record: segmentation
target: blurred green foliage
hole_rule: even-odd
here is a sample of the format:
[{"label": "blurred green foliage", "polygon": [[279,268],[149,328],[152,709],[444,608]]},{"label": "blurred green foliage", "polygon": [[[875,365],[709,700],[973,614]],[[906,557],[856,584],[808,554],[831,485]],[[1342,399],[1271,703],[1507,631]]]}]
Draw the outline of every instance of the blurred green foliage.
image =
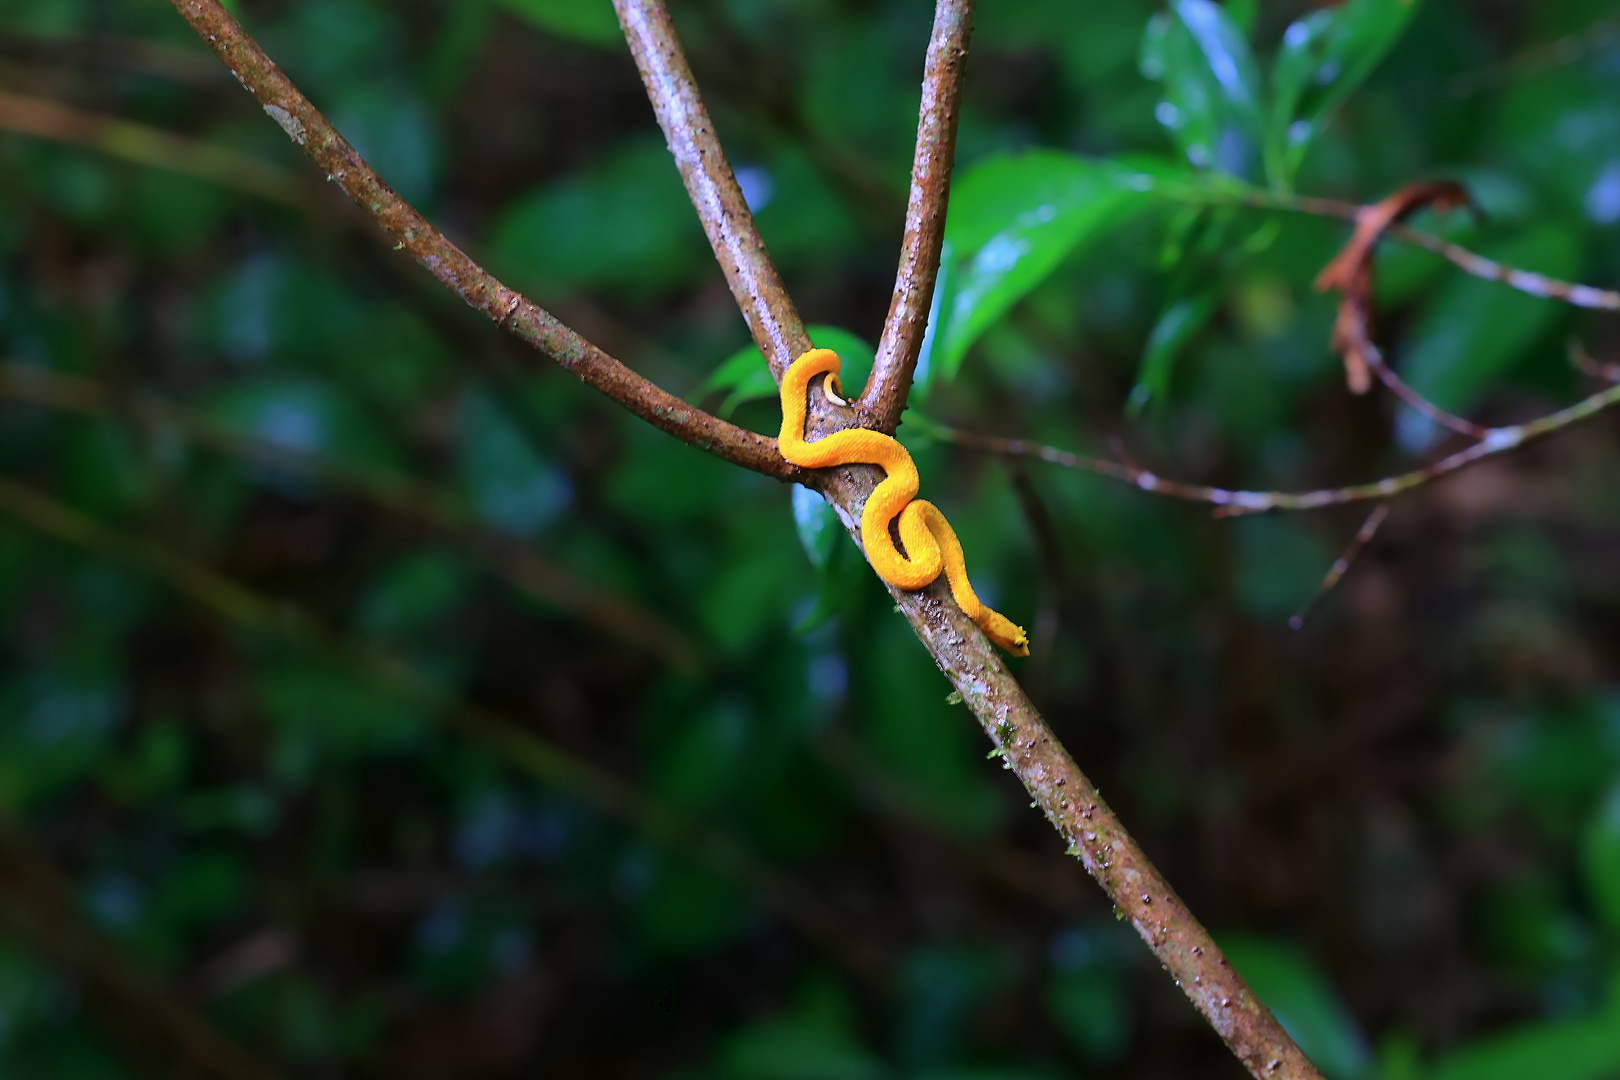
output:
[{"label": "blurred green foliage", "polygon": [[[0,849],[56,869],[75,901],[55,913],[99,932],[92,961],[27,928],[40,898],[0,874],[0,1074],[78,1080],[175,1075],[94,991],[96,961],[125,966],[287,1076],[655,1076],[683,1080],[971,1080],[1235,1074],[1235,1065],[1005,776],[823,501],[720,463],[635,421],[479,321],[371,235],[164,5],[120,0],[14,0],[0,9],[0,88],[170,132],[306,186],[307,213],[117,146],[18,134],[0,117],[0,475],[169,554],[168,572],[69,530],[50,537],[0,492]],[[1620,1073],[1620,454],[1608,419],[1408,498],[1300,634],[1286,630],[1361,519],[1357,511],[1225,521],[1082,472],[976,456],[938,439],[939,423],[1138,459],[1160,475],[1250,489],[1328,487],[1404,470],[1442,445],[1426,421],[1380,397],[1351,399],[1327,344],[1333,306],[1310,283],[1347,234],[1343,223],[1237,203],[1302,193],[1365,201],[1436,174],[1467,182],[1485,215],[1421,215],[1415,223],[1524,269],[1603,285],[1620,279],[1620,20],[1610,0],[994,1],[978,12],[939,292],[902,437],[962,537],[980,594],[1035,633],[1021,676],[1062,737],[1259,993],[1332,1080],[1598,1079]],[[765,432],[777,426],[774,391],[685,200],[606,0],[239,0],[231,9],[386,178],[488,266],[663,386]],[[699,0],[674,11],[739,178],[816,343],[841,352],[849,391],[863,383],[891,287],[929,6]],[[1566,339],[1610,359],[1620,334],[1601,319],[1466,277],[1427,254],[1389,244],[1379,257],[1379,340],[1414,386],[1483,422],[1521,421],[1575,398]],[[515,742],[470,739],[429,694],[400,691],[365,649],[628,783],[655,807],[648,818],[536,783]],[[335,630],[331,642],[184,588],[210,572]],[[670,666],[624,623],[674,626],[701,663]],[[249,442],[227,445],[141,408],[155,399]],[[44,404],[39,388],[91,385],[100,407]],[[550,577],[509,573],[504,544],[541,556]],[[399,508],[416,498],[463,526],[437,529]]]}]

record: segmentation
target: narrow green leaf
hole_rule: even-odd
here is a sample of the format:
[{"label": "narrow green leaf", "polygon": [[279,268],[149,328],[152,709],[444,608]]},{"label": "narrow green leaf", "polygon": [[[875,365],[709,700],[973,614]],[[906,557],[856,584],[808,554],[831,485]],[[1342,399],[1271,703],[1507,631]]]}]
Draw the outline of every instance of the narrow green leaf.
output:
[{"label": "narrow green leaf", "polygon": [[792,507],[796,530],[808,559],[819,570],[826,569],[841,530],[835,511],[817,492],[795,483],[792,489]]},{"label": "narrow green leaf", "polygon": [[1163,96],[1154,113],[1189,162],[1200,169],[1213,169],[1239,176],[1251,175],[1257,162],[1262,138],[1262,91],[1258,68],[1241,27],[1226,10],[1209,0],[1175,0],[1167,11],[1148,21],[1140,53],[1140,71],[1146,78],[1163,83]]},{"label": "narrow green leaf", "polygon": [[[751,343],[735,352],[704,380],[695,393],[695,398],[699,400],[708,395],[721,392],[726,394],[718,410],[719,416],[728,417],[741,405],[751,401],[777,398],[778,390],[760,350]],[[837,327],[825,325],[809,325],[806,329],[814,347],[832,349],[842,360],[841,381],[847,391],[857,394],[864,383],[874,361],[874,349],[855,334]]]},{"label": "narrow green leaf", "polygon": [[1610,790],[1585,830],[1581,848],[1582,871],[1592,907],[1607,925],[1614,936],[1620,939],[1620,785]]},{"label": "narrow green leaf", "polygon": [[1350,95],[1367,78],[1400,37],[1419,5],[1419,0],[1350,0],[1342,5],[1313,11],[1287,27],[1271,74],[1272,108],[1266,134],[1265,156],[1268,178],[1274,186],[1287,190],[1311,141]]},{"label": "narrow green leaf", "polygon": [[1055,151],[1042,150],[989,157],[966,172],[955,183],[945,235],[954,257],[949,289],[941,290],[940,311],[929,347],[929,369],[933,377],[954,378],[968,349],[987,328],[1051,274],[1064,259],[1153,204],[1142,196],[1167,169],[1161,164],[1140,164],[1083,158]]},{"label": "narrow green leaf", "polygon": [[1520,1025],[1503,1035],[1478,1042],[1451,1056],[1430,1074],[1433,1080],[1522,1080],[1531,1076],[1539,1080],[1606,1080],[1620,1069],[1620,1003],[1614,997],[1603,1011],[1581,1019]]},{"label": "narrow green leaf", "polygon": [[1331,984],[1303,951],[1289,943],[1257,937],[1222,938],[1220,945],[1233,966],[1329,1080],[1347,1080],[1368,1075],[1373,1055],[1364,1033]]},{"label": "narrow green leaf", "polygon": [[1128,408],[1134,413],[1139,413],[1150,403],[1162,403],[1167,397],[1175,362],[1186,346],[1209,321],[1216,307],[1216,296],[1213,290],[1206,290],[1194,296],[1177,300],[1166,307],[1157,320],[1145,346],[1137,381],[1129,397]]},{"label": "narrow green leaf", "polygon": [[611,0],[495,0],[498,4],[534,24],[559,36],[599,46],[615,46],[624,41]]}]

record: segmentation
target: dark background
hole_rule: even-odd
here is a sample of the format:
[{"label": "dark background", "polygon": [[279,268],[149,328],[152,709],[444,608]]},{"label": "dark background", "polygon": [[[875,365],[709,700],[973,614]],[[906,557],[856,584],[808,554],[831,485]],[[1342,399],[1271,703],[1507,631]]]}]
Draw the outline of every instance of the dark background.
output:
[{"label": "dark background", "polygon": [[[200,1054],[166,1038],[151,1009],[189,1008],[285,1076],[996,1080],[1240,1076],[1237,1066],[1003,771],[852,546],[790,492],[654,432],[480,320],[379,239],[158,0],[10,0],[0,12],[0,90],[147,127],[86,130],[0,100],[0,916],[0,1073],[27,1078],[185,1076]],[[947,447],[914,422],[899,431],[959,532],[983,596],[1032,630],[1034,655],[1014,667],[1063,740],[1177,888],[1332,1079],[1620,1076],[1620,430],[1605,417],[1398,500],[1384,529],[1297,633],[1288,628],[1369,508],[1223,520],[1089,474]],[[243,0],[233,8],[273,57],[399,191],[507,281],[664,387],[771,432],[775,402],[712,372],[747,343],[604,0]],[[1378,393],[1352,398],[1327,342],[1334,304],[1310,283],[1349,231],[1332,219],[1164,202],[1075,239],[1045,274],[915,394],[912,417],[1135,460],[1165,476],[1235,487],[1305,489],[1375,479],[1453,449]],[[1426,0],[1286,181],[1302,192],[1368,202],[1418,178],[1461,178],[1487,213],[1416,219],[1527,268],[1603,286],[1620,272],[1620,19],[1600,0]],[[681,0],[675,20],[770,247],[807,322],[875,341],[892,285],[930,8],[915,1]],[[1138,69],[1148,3],[991,0],[978,15],[961,124],[958,177],[1026,148],[1186,162],[1154,112],[1200,53],[1150,82]],[[1380,261],[1379,337],[1420,388],[1485,423],[1522,422],[1592,390],[1565,358],[1572,336],[1601,362],[1620,347],[1613,321],[1472,280],[1431,256],[1391,244]],[[1227,4],[1265,75],[1304,3]],[[632,786],[631,797],[469,722],[449,701],[469,703]],[[986,180],[952,220],[959,273],[969,209],[993,219],[1015,195]],[[1160,318],[1181,303],[1199,314],[1179,337]],[[1261,166],[1241,155],[1214,163],[1260,183]]]}]

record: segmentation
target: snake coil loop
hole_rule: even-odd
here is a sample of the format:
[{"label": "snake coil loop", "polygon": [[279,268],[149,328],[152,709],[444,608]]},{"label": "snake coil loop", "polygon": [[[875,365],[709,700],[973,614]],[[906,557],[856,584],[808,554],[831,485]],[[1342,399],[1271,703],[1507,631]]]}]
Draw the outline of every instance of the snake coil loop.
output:
[{"label": "snake coil loop", "polygon": [[[881,579],[902,590],[919,590],[934,581],[943,570],[958,606],[999,646],[1017,656],[1029,655],[1026,631],[981,603],[968,582],[961,543],[942,513],[933,504],[916,498],[921,481],[909,452],[896,439],[874,430],[855,428],[836,432],[812,443],[804,439],[809,382],[825,372],[824,393],[840,404],[840,358],[830,349],[814,349],[797,358],[784,375],[780,389],[783,420],[778,446],[785,460],[802,467],[819,468],[860,463],[876,465],[887,475],[867,499],[861,520],[861,537],[868,561]],[[905,555],[897,547],[890,532],[890,524],[896,517]]]}]

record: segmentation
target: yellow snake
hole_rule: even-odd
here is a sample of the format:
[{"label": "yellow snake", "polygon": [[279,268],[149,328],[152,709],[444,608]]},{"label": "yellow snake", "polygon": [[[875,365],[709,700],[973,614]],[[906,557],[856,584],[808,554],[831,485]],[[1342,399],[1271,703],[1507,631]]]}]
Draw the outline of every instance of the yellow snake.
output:
[{"label": "yellow snake", "polygon": [[[980,602],[967,579],[963,552],[957,536],[937,506],[917,498],[920,477],[908,451],[892,437],[876,431],[857,428],[838,431],[812,443],[804,440],[808,387],[814,377],[826,373],[824,391],[832,402],[841,405],[840,358],[830,349],[813,349],[797,358],[784,375],[779,391],[783,418],[778,449],[790,463],[811,469],[860,463],[880,466],[887,475],[867,499],[861,518],[861,538],[869,562],[880,578],[901,590],[918,590],[933,582],[943,569],[957,604],[993,642],[1014,655],[1028,656],[1026,631]],[[909,558],[898,550],[890,533],[890,522],[899,516],[898,532]]]}]

